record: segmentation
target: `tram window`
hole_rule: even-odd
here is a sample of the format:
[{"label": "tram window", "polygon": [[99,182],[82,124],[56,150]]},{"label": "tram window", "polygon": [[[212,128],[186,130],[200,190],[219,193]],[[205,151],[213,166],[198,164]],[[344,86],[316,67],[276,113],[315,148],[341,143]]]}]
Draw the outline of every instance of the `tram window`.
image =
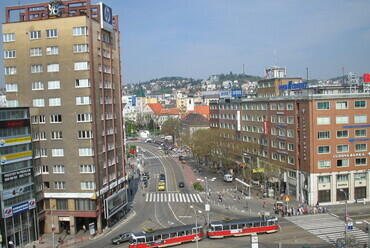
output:
[{"label": "tram window", "polygon": [[199,233],[203,233],[203,227],[199,229]]},{"label": "tram window", "polygon": [[253,227],[253,223],[247,223],[246,226],[248,228],[252,228]]},{"label": "tram window", "polygon": [[215,226],[213,227],[215,231],[222,231],[222,226]]},{"label": "tram window", "polygon": [[137,244],[137,240],[135,239],[131,239],[130,242],[130,244],[135,244],[133,245]]},{"label": "tram window", "polygon": [[168,239],[169,238],[169,234],[163,234],[162,237],[162,239]]},{"label": "tram window", "polygon": [[186,230],[186,235],[191,235],[192,233],[192,231],[190,230]]},{"label": "tram window", "polygon": [[261,222],[261,226],[267,226],[267,222],[263,221],[265,222]]},{"label": "tram window", "polygon": [[154,240],[156,241],[161,240],[161,236],[160,235],[156,235],[155,237],[154,235]]},{"label": "tram window", "polygon": [[177,237],[177,233],[170,233],[170,238],[174,238]]},{"label": "tram window", "polygon": [[223,228],[223,230],[230,230],[230,226],[228,225],[224,225]]},{"label": "tram window", "polygon": [[180,236],[184,236],[185,235],[185,231],[182,231],[177,234]]},{"label": "tram window", "polygon": [[239,229],[243,229],[245,226],[245,224],[239,224],[238,227]]},{"label": "tram window", "polygon": [[150,236],[146,238],[146,242],[153,242],[154,241],[154,237],[152,236]]},{"label": "tram window", "polygon": [[260,224],[262,223],[257,222],[255,224],[254,222],[254,227],[260,227]]},{"label": "tram window", "polygon": [[237,225],[231,225],[231,229],[237,229]]},{"label": "tram window", "polygon": [[145,240],[145,238],[139,238],[138,240],[137,238],[137,243],[140,243],[138,244],[142,243],[146,243]]}]

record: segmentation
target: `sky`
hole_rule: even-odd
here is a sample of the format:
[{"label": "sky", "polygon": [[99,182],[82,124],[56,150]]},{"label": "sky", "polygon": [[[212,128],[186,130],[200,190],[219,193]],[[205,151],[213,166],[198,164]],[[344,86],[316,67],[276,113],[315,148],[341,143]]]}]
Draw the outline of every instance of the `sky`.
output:
[{"label": "sky", "polygon": [[[307,67],[309,79],[327,79],[354,72],[359,74],[370,73],[370,24],[369,19],[370,1],[364,0],[229,0],[103,0],[104,3],[113,8],[113,13],[119,15],[119,23],[121,35],[121,52],[123,83],[136,83],[167,76],[179,76],[197,79],[206,79],[211,75],[223,73],[244,73],[263,77],[265,68],[275,65],[286,67],[288,77],[306,77]],[[46,2],[41,0],[0,0],[0,19],[3,24],[5,20],[4,13],[5,7],[19,4]],[[0,53],[0,67],[2,67],[3,53]],[[3,83],[3,70],[0,70],[0,79]],[[94,4],[99,1],[90,0]]]}]

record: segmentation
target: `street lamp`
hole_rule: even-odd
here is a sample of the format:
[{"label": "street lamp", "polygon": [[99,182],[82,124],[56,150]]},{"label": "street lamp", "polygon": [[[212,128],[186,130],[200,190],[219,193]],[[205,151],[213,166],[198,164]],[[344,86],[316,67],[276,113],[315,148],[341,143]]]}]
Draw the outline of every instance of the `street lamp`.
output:
[{"label": "street lamp", "polygon": [[191,204],[190,208],[194,210],[195,220],[196,236],[196,247],[199,248],[198,239],[199,239],[198,235],[198,231],[197,212],[201,214],[203,212],[200,210],[196,210]]},{"label": "street lamp", "polygon": [[204,177],[204,181],[203,179],[198,179],[200,178],[196,179],[199,181],[203,181],[202,182],[205,181],[205,186],[207,194],[207,201],[205,205],[205,210],[207,213],[207,226],[208,226],[210,221],[209,217],[210,205],[210,190],[208,186],[208,181],[213,181],[217,178],[214,178],[216,177],[209,179],[206,177]]},{"label": "street lamp", "polygon": [[347,232],[348,216],[348,212],[347,201],[348,197],[347,199],[347,194],[343,189],[339,189],[339,191],[344,193],[345,195],[345,246],[347,243]]}]

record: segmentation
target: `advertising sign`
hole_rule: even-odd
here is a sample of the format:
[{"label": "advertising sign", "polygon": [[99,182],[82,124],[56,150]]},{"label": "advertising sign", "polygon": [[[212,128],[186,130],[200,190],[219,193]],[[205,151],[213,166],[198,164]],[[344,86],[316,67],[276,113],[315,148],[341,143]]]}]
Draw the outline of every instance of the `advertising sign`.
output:
[{"label": "advertising sign", "polygon": [[100,5],[101,24],[101,28],[109,32],[112,32],[113,30],[113,20],[112,9],[108,6],[101,2]]},{"label": "advertising sign", "polygon": [[25,177],[30,176],[32,175],[32,171],[31,168],[26,168],[21,170],[8,173],[6,173],[2,175],[3,179],[3,182],[7,182],[19,179]]},{"label": "advertising sign", "polygon": [[122,189],[113,195],[104,200],[105,214],[105,218],[107,219],[109,218],[120,210],[126,205],[127,205],[127,189],[125,188],[123,189]]},{"label": "advertising sign", "polygon": [[268,134],[268,130],[267,119],[264,119],[264,133],[265,135]]},{"label": "advertising sign", "polygon": [[220,94],[220,98],[230,98],[231,97],[230,92],[231,91],[221,91]]},{"label": "advertising sign", "polygon": [[27,201],[20,204],[15,205],[11,207],[4,209],[3,213],[3,217],[6,218],[10,217],[17,214],[28,210],[33,209],[35,208],[36,204],[34,199]]},{"label": "advertising sign", "polygon": [[289,81],[287,85],[281,85],[279,86],[279,90],[285,90],[300,89],[307,88],[308,86],[308,82],[304,82],[298,83],[293,84],[293,81]]},{"label": "advertising sign", "polygon": [[31,136],[25,136],[23,137],[12,138],[4,139],[0,139],[0,147],[3,147],[13,145],[23,144],[27,143],[31,143]]},{"label": "advertising sign", "polygon": [[363,76],[363,81],[366,82],[370,82],[370,74],[369,73],[365,73]]},{"label": "advertising sign", "polygon": [[17,196],[25,193],[33,191],[34,187],[34,184],[27,184],[29,185],[25,185],[10,189],[4,190],[3,191],[3,200],[6,200]]},{"label": "advertising sign", "polygon": [[232,97],[242,97],[242,89],[233,89],[232,92]]},{"label": "advertising sign", "polygon": [[33,158],[32,157],[32,151],[28,151],[26,152],[17,153],[13,154],[5,155],[0,157],[1,164],[6,164],[10,162],[16,162],[25,160]]}]

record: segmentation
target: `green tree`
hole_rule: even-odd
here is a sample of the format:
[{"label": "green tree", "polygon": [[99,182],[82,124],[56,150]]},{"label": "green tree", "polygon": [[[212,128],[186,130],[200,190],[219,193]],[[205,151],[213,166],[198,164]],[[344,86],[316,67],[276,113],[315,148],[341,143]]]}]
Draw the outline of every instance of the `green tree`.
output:
[{"label": "green tree", "polygon": [[179,137],[179,121],[178,119],[170,118],[164,122],[161,128],[161,134],[166,135],[171,135],[173,139],[173,143],[175,144],[175,141],[176,137]]}]

